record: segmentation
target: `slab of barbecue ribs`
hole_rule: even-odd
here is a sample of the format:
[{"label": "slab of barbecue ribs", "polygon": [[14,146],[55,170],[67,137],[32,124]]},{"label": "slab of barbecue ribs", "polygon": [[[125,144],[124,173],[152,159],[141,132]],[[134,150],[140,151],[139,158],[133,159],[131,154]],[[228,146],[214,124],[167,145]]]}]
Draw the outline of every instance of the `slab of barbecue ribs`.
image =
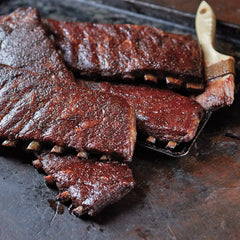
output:
[{"label": "slab of barbecue ribs", "polygon": [[140,132],[147,136],[151,136],[160,141],[173,141],[178,143],[191,141],[195,135],[204,112],[204,111],[200,104],[189,98],[173,92],[169,90],[159,89],[143,86],[137,86],[125,84],[116,84],[105,82],[98,82],[82,80],[77,80],[78,84],[82,87],[108,93],[125,98],[134,109],[136,114],[138,132]]},{"label": "slab of barbecue ribs", "polygon": [[1,87],[0,92],[0,136],[12,140],[20,139],[44,142],[50,142],[62,146],[75,149],[79,152],[83,151],[87,152],[102,153],[118,157],[127,160],[131,159],[134,151],[135,133],[135,117],[133,109],[127,103],[124,99],[107,94],[84,89],[68,84],[60,84],[53,78],[49,79],[49,77],[43,78],[43,76],[1,65],[0,68],[0,83]]},{"label": "slab of barbecue ribs", "polygon": [[80,216],[86,213],[91,216],[92,216],[101,211],[105,207],[119,200],[129,192],[132,190],[135,184],[131,171],[126,164],[117,162],[100,162],[93,159],[81,159],[70,155],[61,157],[53,154],[43,154],[36,160],[33,163],[37,169],[43,169],[48,176],[44,177],[47,183],[51,184],[55,183],[61,193],[56,197],[63,202],[69,202],[71,199],[72,207],[72,211],[75,215]]},{"label": "slab of barbecue ribs", "polygon": [[[183,77],[183,79],[202,79],[202,65],[201,52],[196,41],[187,36],[168,34],[156,29],[143,26],[104,24],[80,23],[59,22],[54,20],[44,20],[43,21],[48,32],[52,35],[55,45],[62,51],[64,60],[73,70],[81,75],[86,74],[89,76],[98,75],[104,76],[109,75],[111,79],[116,77],[120,78],[131,74],[138,77],[142,74],[148,75],[153,73],[162,75],[167,74],[171,76]],[[85,87],[112,93],[112,94],[124,97],[135,110],[137,117],[138,130],[148,136],[152,136],[160,141],[188,142],[195,136],[203,111],[202,107],[194,101],[169,91],[134,86],[122,85],[111,85],[106,83],[100,84],[81,81],[80,85]]]},{"label": "slab of barbecue ribs", "polygon": [[59,55],[46,35],[43,28],[38,14],[35,9],[30,8],[26,9],[19,9],[2,19],[0,25],[0,96],[0,136],[12,140],[20,139],[50,142],[61,146],[74,148],[78,151],[100,153],[116,156],[125,160],[130,160],[133,154],[136,135],[135,124],[135,115],[134,111],[124,99],[107,94],[81,88],[76,85],[72,74],[68,71]]},{"label": "slab of barbecue ribs", "polygon": [[143,80],[156,82],[160,80],[165,80],[167,76],[167,83],[174,85],[179,85],[191,89],[203,89],[204,85],[203,68],[201,51],[197,41],[190,36],[178,35],[167,33],[155,28],[144,26],[112,24],[101,24],[74,22],[61,22],[53,20],[43,19],[45,27],[53,39],[56,46],[62,51],[64,60],[69,67],[76,73],[81,76],[94,77],[92,76],[103,77],[109,77],[113,80],[122,80],[126,79],[132,81],[135,79],[137,81]]},{"label": "slab of barbecue ribs", "polygon": [[[119,86],[106,88],[105,92],[84,88],[76,83],[73,76],[64,65],[61,54],[57,52],[46,34],[39,17],[38,13],[35,9],[29,8],[27,9],[19,9],[9,15],[0,18],[0,136],[12,143],[19,139],[41,142],[46,142],[69,148],[74,148],[79,152],[79,156],[86,156],[86,152],[99,153],[108,155],[126,160],[131,160],[133,153],[136,136],[135,123],[135,114],[133,108],[129,106],[128,101],[133,104],[140,100],[140,95],[150,96],[155,100],[145,102],[144,106],[137,111],[139,128],[149,135],[154,135],[162,140],[173,139],[179,141],[188,141],[194,133],[202,114],[202,109],[195,102],[165,90],[161,93],[162,98],[156,96],[159,92],[155,89],[136,87],[130,87],[127,91],[133,91],[139,99],[125,100],[124,87]],[[87,159],[81,160],[76,157],[70,156],[61,157],[51,154],[40,157],[34,165],[43,168],[46,173],[50,175],[45,178],[48,182],[55,181],[61,193],[59,198],[67,202],[71,197],[75,215],[80,215],[86,212],[90,215],[94,215],[107,205],[120,199],[133,188],[134,182],[131,172],[125,164],[115,163],[102,163]],[[186,109],[171,121],[167,121],[168,129],[156,129],[156,117],[151,117],[149,122],[143,121],[145,112],[151,113],[164,112],[165,120],[172,118],[174,109],[180,109],[179,100]],[[192,79],[187,70],[180,74],[173,72],[172,77],[186,76],[183,81]],[[170,112],[162,110],[168,106],[164,105],[174,106]],[[139,73],[132,71],[128,71],[136,77]],[[117,96],[112,95],[116,91],[122,92]],[[153,73],[144,70],[145,78],[148,73]],[[112,77],[117,76],[114,72],[110,72]],[[169,71],[165,69],[160,75]],[[148,104],[150,112],[146,110]],[[126,73],[124,69],[122,76]],[[158,106],[158,110],[153,110]]]},{"label": "slab of barbecue ribs", "polygon": [[[68,66],[72,68],[75,73],[79,77],[101,76],[105,79],[110,76],[112,80],[122,80],[126,79],[132,82],[136,82],[141,80],[157,82],[163,80],[166,76],[166,83],[171,87],[182,87],[191,90],[203,90],[204,86],[204,77],[202,73],[203,66],[201,52],[197,41],[190,36],[170,34],[154,28],[143,26],[112,24],[100,24],[75,22],[61,22],[48,19],[43,20],[46,29],[54,40],[54,44],[62,51],[64,60]],[[231,105],[234,99],[234,79],[230,77],[227,79],[220,79],[209,81],[205,84],[205,91],[195,98],[206,110],[218,108]]]},{"label": "slab of barbecue ribs", "polygon": [[[0,19],[0,135],[2,139],[9,139],[3,143],[9,146],[15,144],[17,139],[34,140],[31,144],[31,149],[35,148],[36,143],[43,142],[57,144],[58,148],[62,146],[76,149],[81,157],[87,157],[86,152],[99,153],[109,155],[126,160],[130,160],[133,154],[136,135],[135,124],[135,112],[124,99],[111,95],[81,88],[75,84],[73,76],[64,65],[61,57],[45,34],[36,10],[29,8],[27,9],[19,9],[11,14]],[[81,160],[77,157],[69,156],[63,158],[51,155],[39,158],[46,173],[51,174],[59,189],[65,192],[59,195],[62,200],[66,200],[66,193],[68,199],[72,198],[73,213],[79,216],[86,212],[90,215],[94,215],[108,205],[119,200],[133,188],[135,183],[131,171],[126,164],[94,162],[93,160]]]}]

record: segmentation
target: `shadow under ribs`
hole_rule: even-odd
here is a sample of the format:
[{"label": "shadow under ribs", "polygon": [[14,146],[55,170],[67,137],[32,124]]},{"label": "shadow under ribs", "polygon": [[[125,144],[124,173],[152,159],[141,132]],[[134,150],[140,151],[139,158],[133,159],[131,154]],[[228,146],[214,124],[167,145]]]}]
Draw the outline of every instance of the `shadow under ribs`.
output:
[{"label": "shadow under ribs", "polygon": [[83,160],[70,155],[62,157],[51,154],[43,155],[33,162],[33,163],[37,169],[43,169],[48,176],[45,179],[47,183],[51,184],[55,182],[61,193],[57,197],[60,201],[65,202],[71,200],[73,209],[72,211],[75,215],[80,216],[86,213],[91,216],[95,215],[107,206],[118,201],[134,188],[135,183],[131,171],[126,164],[122,163],[114,162],[109,163],[105,162],[99,162],[92,159]]},{"label": "shadow under ribs", "polygon": [[72,75],[65,66],[61,58],[46,35],[43,28],[37,11],[31,8],[25,9],[21,8],[11,14],[0,19],[0,97],[0,136],[13,140],[18,138],[39,141],[46,141],[54,143],[60,146],[72,147],[80,151],[85,151],[101,153],[112,155],[128,160],[132,158],[136,136],[134,111],[124,99],[107,94],[84,89],[77,86]]}]

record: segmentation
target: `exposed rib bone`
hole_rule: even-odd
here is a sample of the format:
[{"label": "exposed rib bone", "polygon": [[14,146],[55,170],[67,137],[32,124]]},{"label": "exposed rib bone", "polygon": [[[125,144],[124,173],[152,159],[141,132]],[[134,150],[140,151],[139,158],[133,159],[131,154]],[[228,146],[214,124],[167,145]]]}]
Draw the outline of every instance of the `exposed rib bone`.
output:
[{"label": "exposed rib bone", "polygon": [[158,82],[157,77],[151,74],[145,74],[144,77],[145,82],[146,81],[150,81],[156,83]]},{"label": "exposed rib bone", "polygon": [[44,180],[45,180],[47,184],[52,185],[56,182],[55,181],[52,175],[47,175],[49,176],[44,176]]},{"label": "exposed rib bone", "polygon": [[204,89],[204,84],[194,83],[187,83],[186,86],[187,89],[200,90]]},{"label": "exposed rib bone", "polygon": [[135,80],[135,77],[133,75],[129,74],[125,74],[121,77],[125,80]]},{"label": "exposed rib bone", "polygon": [[181,87],[183,85],[183,81],[179,79],[171,77],[166,77],[166,84],[169,85],[177,87]]},{"label": "exposed rib bone", "polygon": [[149,136],[146,140],[146,142],[149,142],[155,144],[156,142],[156,138],[152,136]]},{"label": "exposed rib bone", "polygon": [[102,155],[100,159],[101,161],[105,161],[109,160],[110,161],[111,160],[111,156],[109,155]]},{"label": "exposed rib bone", "polygon": [[87,211],[84,211],[83,206],[80,206],[72,210],[72,213],[77,216],[81,216]]},{"label": "exposed rib bone", "polygon": [[77,156],[77,157],[85,159],[89,158],[88,157],[88,153],[84,151],[82,151],[78,153]]},{"label": "exposed rib bone", "polygon": [[37,141],[34,141],[30,142],[31,143],[27,146],[26,150],[39,151],[41,146],[40,147],[40,143]]},{"label": "exposed rib bone", "polygon": [[35,168],[39,170],[42,169],[43,166],[39,159],[32,161],[33,164]]},{"label": "exposed rib bone", "polygon": [[174,149],[177,145],[177,143],[172,141],[169,141],[166,147],[166,148],[170,149]]},{"label": "exposed rib bone", "polygon": [[61,201],[62,202],[68,202],[71,198],[71,196],[69,192],[65,191],[61,193],[56,196],[56,199]]},{"label": "exposed rib bone", "polygon": [[17,140],[6,140],[1,144],[4,146],[11,147],[15,147],[17,143]]},{"label": "exposed rib bone", "polygon": [[64,147],[56,145],[51,149],[51,153],[55,153],[59,154],[63,153],[64,149]]}]

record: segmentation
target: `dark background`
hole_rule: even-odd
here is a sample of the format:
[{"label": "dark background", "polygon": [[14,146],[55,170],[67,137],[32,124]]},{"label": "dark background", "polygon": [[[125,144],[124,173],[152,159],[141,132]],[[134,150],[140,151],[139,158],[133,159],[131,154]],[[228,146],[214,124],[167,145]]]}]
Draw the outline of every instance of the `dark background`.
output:
[{"label": "dark background", "polygon": [[[38,173],[32,166],[31,161],[35,158],[33,154],[26,153],[20,144],[16,149],[0,148],[0,239],[46,239],[50,240],[59,239],[89,239],[93,240],[128,239],[167,239],[171,240],[182,239],[240,239],[240,139],[240,108],[239,95],[236,90],[236,98],[233,105],[222,109],[214,113],[201,135],[187,156],[179,158],[172,158],[137,146],[131,167],[137,184],[135,189],[121,201],[107,208],[97,216],[92,218],[86,216],[78,218],[70,214],[67,207],[54,201],[58,191],[47,187],[43,180],[43,175]],[[87,1],[73,0],[63,1],[51,0],[37,1],[31,0],[25,1],[9,0],[0,2],[0,14],[7,14],[21,6],[32,6],[38,8],[42,16],[62,20],[144,24],[161,28],[166,31],[178,33],[189,33],[195,35],[194,24],[194,14],[200,1],[158,1],[154,0],[142,1]],[[224,21],[218,21],[216,48],[224,53],[233,55],[236,59],[237,74],[236,79],[237,84],[239,80],[239,64],[240,44],[239,25],[239,5],[238,1],[215,1],[210,1],[218,19]]]}]

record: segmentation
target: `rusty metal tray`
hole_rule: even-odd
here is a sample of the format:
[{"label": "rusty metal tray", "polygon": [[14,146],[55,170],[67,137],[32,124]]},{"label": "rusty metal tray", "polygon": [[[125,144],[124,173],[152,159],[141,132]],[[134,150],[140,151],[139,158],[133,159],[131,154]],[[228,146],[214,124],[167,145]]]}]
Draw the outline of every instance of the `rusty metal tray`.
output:
[{"label": "rusty metal tray", "polygon": [[[67,207],[55,202],[56,190],[48,188],[43,181],[43,176],[34,169],[31,162],[35,157],[32,153],[26,153],[20,145],[14,150],[0,146],[0,239],[10,240],[15,239],[23,240],[34,239],[84,239],[105,239],[132,239],[225,239],[239,239],[240,233],[239,215],[240,211],[240,183],[239,178],[240,170],[240,99],[236,93],[236,100],[230,108],[225,108],[213,113],[205,127],[199,129],[199,137],[191,143],[192,147],[188,155],[176,158],[137,146],[131,167],[136,181],[136,187],[132,192],[119,202],[107,208],[101,213],[93,218],[88,217],[78,218],[70,214]],[[194,15],[184,13],[174,10],[148,4],[142,5],[138,1],[68,0],[64,1],[50,0],[35,1],[31,0],[8,0],[0,2],[0,15],[8,13],[21,6],[30,6],[38,8],[42,16],[61,20],[143,24],[157,27],[170,32],[195,34],[194,27]],[[216,47],[225,54],[232,55],[236,58],[237,81],[239,79],[240,61],[240,43],[239,26],[218,21]]]}]

